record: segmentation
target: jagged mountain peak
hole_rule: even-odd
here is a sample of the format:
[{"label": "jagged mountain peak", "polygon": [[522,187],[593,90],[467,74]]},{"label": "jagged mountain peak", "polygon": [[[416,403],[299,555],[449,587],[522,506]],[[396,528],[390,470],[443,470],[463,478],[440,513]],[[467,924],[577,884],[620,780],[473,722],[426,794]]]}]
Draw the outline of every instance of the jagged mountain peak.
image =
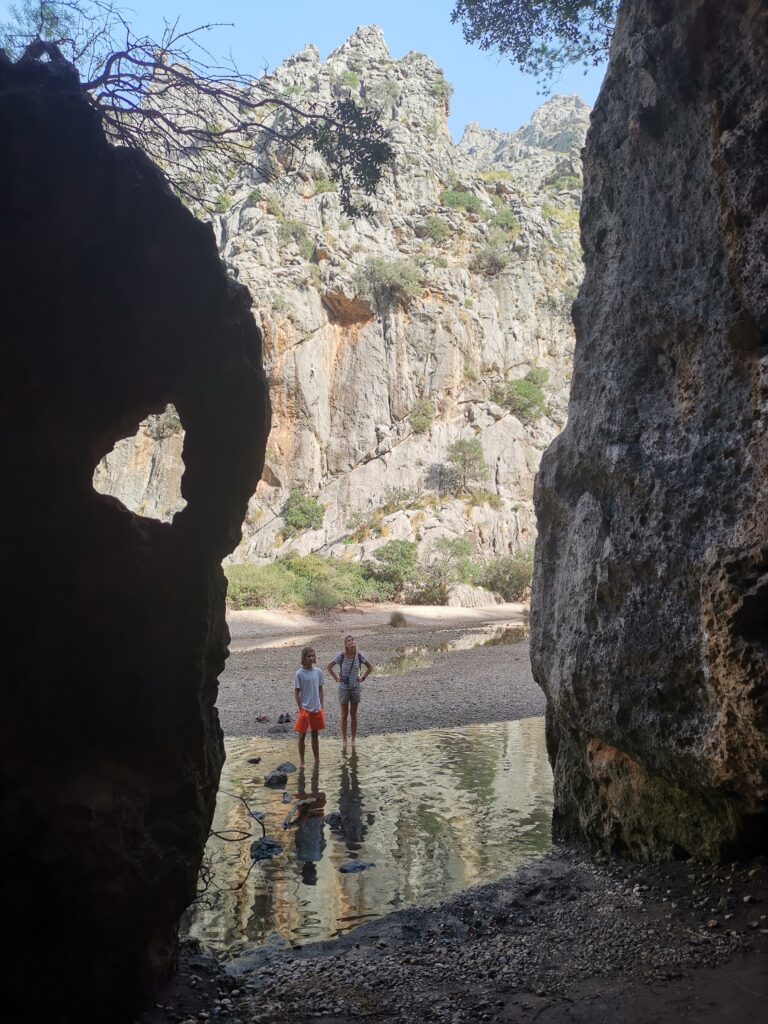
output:
[{"label": "jagged mountain peak", "polygon": [[358,27],[344,43],[330,54],[328,60],[333,61],[341,57],[347,58],[353,55],[358,60],[372,59],[377,60],[392,60],[391,55],[382,30],[377,24]]}]

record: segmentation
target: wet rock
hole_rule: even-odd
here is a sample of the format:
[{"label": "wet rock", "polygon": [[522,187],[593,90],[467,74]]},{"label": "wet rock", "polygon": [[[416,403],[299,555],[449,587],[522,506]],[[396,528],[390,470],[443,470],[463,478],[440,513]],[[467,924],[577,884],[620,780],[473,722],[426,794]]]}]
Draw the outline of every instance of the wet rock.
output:
[{"label": "wet rock", "polygon": [[342,815],[336,811],[328,813],[324,818],[324,822],[333,830],[341,830],[343,823]]},{"label": "wet rock", "polygon": [[255,861],[259,861],[273,858],[280,855],[283,851],[282,845],[278,842],[268,837],[261,837],[251,845],[250,852],[251,859]]},{"label": "wet rock", "polygon": [[348,861],[341,865],[338,870],[342,873],[359,873],[375,866],[373,863],[367,863],[359,861]]},{"label": "wet rock", "polygon": [[288,778],[287,774],[275,768],[264,777],[264,786],[268,787],[281,788],[287,784]]},{"label": "wet rock", "polygon": [[287,791],[282,794],[281,800],[283,804],[289,804],[293,802],[293,795]]},{"label": "wet rock", "polygon": [[276,770],[284,773],[289,774],[293,773],[297,771],[297,767],[290,761],[287,761],[282,763],[278,766]]}]

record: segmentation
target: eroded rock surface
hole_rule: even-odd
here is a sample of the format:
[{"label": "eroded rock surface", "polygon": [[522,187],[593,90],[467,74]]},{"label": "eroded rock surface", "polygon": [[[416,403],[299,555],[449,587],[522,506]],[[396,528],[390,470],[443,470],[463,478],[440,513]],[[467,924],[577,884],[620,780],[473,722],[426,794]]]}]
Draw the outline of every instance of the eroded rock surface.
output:
[{"label": "eroded rock surface", "polygon": [[582,231],[587,274],[575,308],[577,339],[568,426],[543,459],[535,496],[540,530],[532,610],[532,658],[536,677],[547,694],[550,755],[555,768],[556,824],[561,832],[642,856],[682,853],[717,858],[765,844],[768,653],[768,448],[765,417],[768,322],[768,130],[768,12],[762,3],[738,0],[726,5],[699,0],[662,4],[631,0],[622,9],[607,76],[587,136]]},{"label": "eroded rock surface", "polygon": [[[227,279],[210,228],[197,222],[167,190],[153,166],[139,154],[110,147],[67,65],[0,62],[0,300],[3,346],[1,460],[3,482],[3,703],[0,718],[0,811],[5,839],[0,850],[0,896],[4,936],[3,1021],[103,1021],[127,1020],[169,972],[175,960],[178,917],[192,898],[214,804],[223,749],[214,701],[227,646],[221,559],[240,541],[240,525],[261,468],[268,423],[268,404],[260,360],[261,343],[246,290]],[[182,495],[187,504],[171,525],[139,518],[117,501],[94,492],[91,478],[99,460],[150,413],[159,414],[173,402],[184,428]]]}]

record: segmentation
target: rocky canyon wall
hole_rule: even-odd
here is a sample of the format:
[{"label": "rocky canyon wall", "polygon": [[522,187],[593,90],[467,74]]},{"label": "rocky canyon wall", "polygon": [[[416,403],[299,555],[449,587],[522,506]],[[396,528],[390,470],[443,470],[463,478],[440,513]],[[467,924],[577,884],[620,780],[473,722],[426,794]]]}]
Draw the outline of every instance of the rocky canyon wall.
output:
[{"label": "rocky canyon wall", "polygon": [[[272,76],[277,93],[302,105],[346,98],[379,111],[397,155],[373,201],[373,216],[352,220],[344,215],[326,167],[316,154],[255,153],[252,167],[220,172],[213,222],[221,253],[234,276],[248,286],[254,297],[254,314],[263,331],[274,414],[264,477],[252,497],[236,561],[265,561],[293,551],[366,559],[388,538],[413,540],[426,552],[442,537],[470,536],[480,557],[516,550],[534,537],[533,480],[541,454],[564,423],[573,339],[569,310],[582,274],[577,222],[581,188],[581,153],[589,110],[578,97],[553,97],[518,133],[495,132],[470,125],[458,146],[451,141],[447,120],[450,87],[429,57],[415,52],[394,60],[378,27],[363,27],[323,62],[313,45],[285,61]],[[149,422],[135,441],[125,442],[100,465],[95,485],[140,513],[170,519],[177,507],[181,439],[171,428]],[[474,498],[449,488],[448,448],[458,438],[478,439],[490,472],[473,483]],[[535,368],[548,374],[545,411],[526,418],[503,403],[504,390]],[[294,488],[315,497],[324,508],[322,525],[290,538],[284,528],[284,504]],[[383,287],[380,277],[391,272],[405,282],[405,291]]]},{"label": "rocky canyon wall", "polygon": [[622,9],[605,81],[591,120],[586,150],[582,234],[587,272],[574,311],[577,335],[568,425],[543,458],[535,495],[539,527],[532,613],[532,655],[535,675],[548,697],[548,742],[555,775],[557,829],[561,834],[585,838],[599,848],[646,856],[681,854],[716,858],[765,849],[768,698],[768,491],[766,419],[768,339],[768,8],[757,0],[652,2],[627,0]]},{"label": "rocky canyon wall", "polygon": [[[143,155],[110,147],[68,64],[25,61],[13,66],[0,54],[0,298],[3,361],[0,444],[3,550],[2,713],[0,717],[0,808],[4,837],[0,853],[0,901],[4,932],[3,1021],[97,1022],[130,1020],[174,965],[178,918],[195,895],[198,870],[211,819],[224,750],[214,699],[228,644],[221,560],[239,543],[241,522],[260,472],[268,429],[268,402],[261,360],[261,340],[245,289],[227,278],[210,229],[185,210]],[[94,468],[116,442],[172,402],[184,427],[182,493],[186,506],[169,524],[142,518],[92,488]]]}]

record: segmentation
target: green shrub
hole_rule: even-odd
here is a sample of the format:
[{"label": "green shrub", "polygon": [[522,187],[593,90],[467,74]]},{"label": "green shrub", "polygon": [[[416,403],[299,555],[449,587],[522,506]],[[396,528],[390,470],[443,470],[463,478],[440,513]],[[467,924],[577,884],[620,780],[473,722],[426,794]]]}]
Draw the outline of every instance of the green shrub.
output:
[{"label": "green shrub", "polygon": [[430,400],[422,398],[417,400],[414,404],[409,414],[409,421],[415,433],[420,434],[426,432],[433,423],[436,411],[434,405]]},{"label": "green shrub", "polygon": [[474,307],[474,303],[473,299],[469,298],[465,298],[464,303],[464,307],[468,309],[472,309]]},{"label": "green shrub", "polygon": [[221,193],[217,198],[214,204],[214,212],[220,214],[226,213],[232,207],[232,196],[226,193]]},{"label": "green shrub", "polygon": [[477,573],[476,580],[484,587],[498,593],[507,601],[519,601],[523,599],[531,585],[534,561],[534,546],[530,545],[513,554],[500,556],[484,564]]},{"label": "green shrub", "polygon": [[508,208],[504,208],[496,213],[490,220],[490,224],[494,227],[500,229],[512,237],[516,237],[520,231],[520,223],[514,212]]},{"label": "green shrub", "polygon": [[249,204],[254,205],[262,201],[263,197],[260,189],[256,188],[249,192],[246,201]]},{"label": "green shrub", "polygon": [[545,185],[546,189],[554,192],[563,191],[581,190],[582,186],[581,178],[578,175],[572,174],[570,175],[560,175],[546,182]]},{"label": "green shrub", "polygon": [[413,581],[416,575],[417,567],[417,543],[405,540],[393,540],[388,542],[374,552],[374,558],[383,565],[375,569],[377,577],[391,584],[399,591],[405,584]]},{"label": "green shrub", "polygon": [[474,255],[470,264],[470,269],[486,276],[493,276],[499,273],[508,266],[510,259],[509,254],[500,246],[490,242],[483,245]]},{"label": "green shrub", "polygon": [[278,236],[281,243],[286,244],[292,242],[296,245],[303,256],[308,260],[311,258],[314,252],[315,246],[310,238],[306,225],[299,221],[292,219],[285,219],[280,222],[278,232]]},{"label": "green shrub", "polygon": [[433,96],[443,100],[447,106],[452,96],[454,91],[453,87],[444,77],[440,77],[431,85],[431,92]]},{"label": "green shrub", "polygon": [[351,90],[358,90],[360,86],[360,77],[358,73],[352,70],[349,70],[342,73],[339,79],[341,85]]},{"label": "green shrub", "polygon": [[304,494],[298,490],[293,490],[290,495],[283,511],[283,515],[285,523],[284,532],[287,537],[291,537],[304,530],[321,528],[324,520],[325,510],[313,497]]},{"label": "green shrub", "polygon": [[302,607],[328,608],[365,601],[389,600],[392,595],[391,585],[375,578],[370,566],[313,555],[303,556],[291,555],[266,565],[234,565],[225,567],[228,584],[227,602],[232,608],[297,606]]},{"label": "green shrub", "polygon": [[483,204],[481,199],[477,195],[465,190],[445,189],[440,196],[440,201],[442,205],[455,209],[462,209],[467,212],[474,213],[480,213],[483,209]]},{"label": "green shrub", "polygon": [[421,286],[421,273],[415,264],[407,260],[388,261],[380,257],[372,257],[356,277],[356,286],[362,296],[383,306],[398,304],[406,306],[419,294]]},{"label": "green shrub", "polygon": [[427,237],[438,243],[445,241],[452,233],[450,226],[441,218],[437,216],[431,215],[426,218],[424,222],[424,226]]},{"label": "green shrub", "polygon": [[547,371],[541,368],[532,368],[524,378],[513,381],[496,390],[493,396],[495,401],[509,409],[522,423],[531,424],[550,412],[542,387],[547,382],[549,376]]},{"label": "green shrub", "polygon": [[315,190],[315,194],[320,194],[336,190],[337,186],[331,179],[324,177],[315,180],[314,186]]}]

